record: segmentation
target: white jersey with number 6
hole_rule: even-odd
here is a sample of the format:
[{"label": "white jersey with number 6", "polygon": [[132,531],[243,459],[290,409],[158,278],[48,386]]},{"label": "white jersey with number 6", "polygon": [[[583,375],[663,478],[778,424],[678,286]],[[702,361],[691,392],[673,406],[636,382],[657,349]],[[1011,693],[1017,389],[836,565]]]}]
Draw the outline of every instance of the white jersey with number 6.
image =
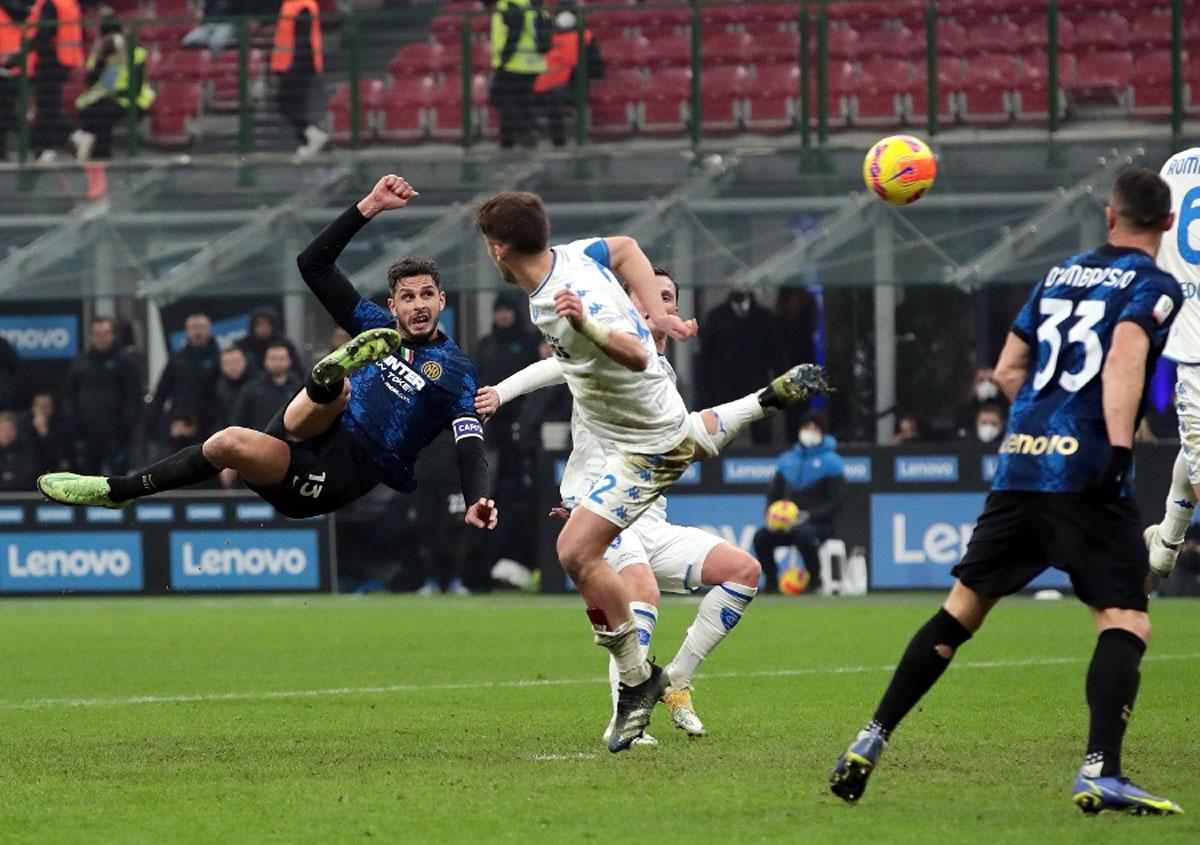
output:
[{"label": "white jersey with number 6", "polygon": [[1173,226],[1164,236],[1157,257],[1158,265],[1177,279],[1184,297],[1184,303],[1173,326],[1163,355],[1181,364],[1200,365],[1200,147],[1194,147],[1172,156],[1161,169],[1161,175],[1170,187],[1175,218]]}]

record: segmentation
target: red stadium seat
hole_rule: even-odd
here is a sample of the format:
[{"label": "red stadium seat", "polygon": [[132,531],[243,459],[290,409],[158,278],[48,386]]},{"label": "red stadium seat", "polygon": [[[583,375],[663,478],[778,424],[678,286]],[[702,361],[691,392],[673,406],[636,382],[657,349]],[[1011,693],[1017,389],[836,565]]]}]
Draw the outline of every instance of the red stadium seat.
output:
[{"label": "red stadium seat", "polygon": [[799,57],[800,38],[796,32],[778,31],[765,35],[753,37],[753,61],[758,64],[789,63],[798,63]]},{"label": "red stadium seat", "polygon": [[[970,42],[968,32],[964,26],[952,20],[940,20],[937,29],[937,41],[939,55],[945,57],[960,57],[967,54],[970,50]],[[923,48],[925,40],[919,33],[916,37],[917,45]]]},{"label": "red stadium seat", "polygon": [[1144,51],[1169,48],[1171,44],[1171,19],[1169,15],[1143,12],[1132,19],[1130,28],[1129,43],[1130,48],[1136,51]]},{"label": "red stadium seat", "polygon": [[[238,110],[240,93],[239,84],[240,62],[239,54],[234,51],[224,51],[213,56],[212,81],[212,91],[209,102],[209,109],[215,112],[232,112]],[[267,62],[263,50],[251,49],[248,55],[248,74],[251,81],[260,79],[265,75]]]},{"label": "red stadium seat", "polygon": [[[625,66],[641,66],[651,68],[681,68],[690,67],[692,55],[692,40],[690,35],[669,36],[651,44],[647,43],[643,58],[637,65],[621,63]],[[605,60],[608,65],[608,54],[606,53]]]},{"label": "red stadium seat", "polygon": [[[448,74],[440,85],[435,88],[431,96],[432,101],[428,112],[430,121],[429,134],[435,140],[450,142],[461,141],[464,129],[463,120],[463,101],[462,94],[463,78],[457,74]],[[472,132],[477,135],[482,134],[482,129],[484,109],[488,101],[488,80],[484,74],[475,74],[472,78]]]},{"label": "red stadium seat", "polygon": [[671,136],[682,134],[687,128],[691,90],[691,69],[667,67],[654,72],[642,104],[640,131],[646,135]]},{"label": "red stadium seat", "polygon": [[[961,61],[953,59],[938,62],[938,119],[943,125],[955,121],[957,113],[957,102],[966,82],[966,68]],[[922,61],[914,65],[916,73],[915,83],[907,95],[907,119],[916,126],[928,122],[929,109],[927,65]]]},{"label": "red stadium seat", "polygon": [[1183,41],[1185,49],[1194,50],[1200,50],[1200,14],[1195,13],[1190,17],[1185,17],[1183,24]]},{"label": "red stadium seat", "polygon": [[388,72],[393,78],[418,77],[430,74],[438,74],[458,69],[461,63],[460,51],[451,51],[435,41],[406,44],[392,59],[388,65]]},{"label": "red stadium seat", "polygon": [[1004,52],[1013,53],[1021,43],[1021,29],[1010,20],[989,20],[974,24],[968,31],[969,55]]},{"label": "red stadium seat", "polygon": [[1124,18],[1117,16],[1093,16],[1078,22],[1075,28],[1075,47],[1077,52],[1082,50],[1103,51],[1123,50],[1127,47],[1129,35],[1129,25]]},{"label": "red stadium seat", "polygon": [[196,18],[196,13],[190,0],[153,0],[152,4],[155,18]]},{"label": "red stadium seat", "polygon": [[704,69],[701,78],[701,130],[707,134],[733,134],[739,130],[741,123],[741,102],[749,87],[749,75],[742,66],[719,66]]},{"label": "red stadium seat", "polygon": [[[603,56],[607,67],[633,69],[645,66],[650,52],[650,42],[644,37],[636,36],[623,39],[602,45]],[[687,53],[690,58],[690,39],[688,43]],[[655,44],[655,53],[661,45]]]},{"label": "red stadium seat", "polygon": [[604,79],[593,85],[589,92],[590,134],[594,137],[604,139],[618,139],[630,137],[634,133],[636,111],[644,97],[648,83],[644,74],[629,68],[616,68],[607,72]]},{"label": "red stadium seat", "polygon": [[[328,104],[330,137],[334,143],[349,143],[352,136],[351,130],[352,120],[349,82],[343,82],[337,89]],[[360,108],[359,131],[361,140],[369,140],[374,134],[374,123],[373,116],[380,108],[385,91],[384,81],[369,78],[360,80],[359,87]]]},{"label": "red stadium seat", "polygon": [[1157,118],[1170,116],[1172,111],[1172,63],[1170,50],[1158,50],[1138,56],[1136,73],[1133,79],[1132,100],[1130,110],[1131,116],[1141,118]]},{"label": "red stadium seat", "polygon": [[148,61],[147,71],[149,79],[167,81],[205,81],[215,76],[212,54],[209,50],[178,49],[170,52],[152,53]]},{"label": "red stadium seat", "polygon": [[[740,9],[741,21],[744,25],[759,24],[774,24],[781,27],[790,27],[798,29],[800,16],[800,11],[796,4],[784,3],[774,3],[772,4],[753,4],[732,7]],[[815,9],[812,17],[815,19]]]},{"label": "red stadium seat", "polygon": [[720,32],[713,35],[705,35],[701,47],[701,53],[702,61],[707,65],[734,65],[741,64],[751,59],[752,55],[757,53],[756,42],[743,32],[739,33]]},{"label": "red stadium seat", "polygon": [[655,28],[661,30],[686,27],[690,25],[692,16],[691,9],[685,8],[649,4],[642,7],[639,12],[641,19],[638,24],[639,28]]},{"label": "red stadium seat", "polygon": [[863,63],[861,73],[851,86],[849,111],[852,122],[858,126],[895,126],[903,123],[904,109],[904,94],[911,88],[915,77],[910,63],[902,59],[877,59]]},{"label": "red stadium seat", "polygon": [[[850,29],[829,29],[826,42],[828,56],[831,60],[848,61],[853,61],[860,55],[862,38],[858,31]],[[815,61],[817,55],[815,34],[810,44],[810,57]]]},{"label": "red stadium seat", "polygon": [[[1021,27],[1021,36],[1020,49],[1022,53],[1046,53],[1048,49],[1048,31],[1046,21],[1044,17],[1027,23]],[[1067,18],[1059,18],[1057,31],[1059,51],[1071,52],[1075,47],[1076,42],[1075,33],[1075,27]]]},{"label": "red stadium seat", "polygon": [[988,125],[1008,123],[1012,116],[1012,99],[1009,92],[1015,88],[1020,72],[1019,61],[1011,54],[984,54],[971,58],[960,97],[960,114],[965,122],[972,125]]},{"label": "red stadium seat", "polygon": [[[1046,54],[1037,54],[1024,57],[1015,95],[1013,99],[1014,116],[1019,121],[1033,123],[1044,123],[1049,117],[1048,62]],[[1064,116],[1066,111],[1066,98],[1064,89],[1075,81],[1076,63],[1074,56],[1060,53],[1058,64],[1058,117]]]},{"label": "red stadium seat", "polygon": [[379,137],[385,141],[395,143],[410,143],[422,141],[426,137],[429,119],[426,109],[435,102],[436,84],[431,75],[417,77],[407,77],[396,80],[394,87],[385,94],[380,105]]},{"label": "red stadium seat", "polygon": [[1076,78],[1073,85],[1068,85],[1067,89],[1077,102],[1108,103],[1124,103],[1132,83],[1134,68],[1132,55],[1128,53],[1103,52],[1086,54],[1079,57]]},{"label": "red stadium seat", "polygon": [[925,54],[925,40],[903,25],[897,24],[891,24],[884,26],[860,31],[860,55],[873,58],[895,58],[914,59]]},{"label": "red stadium seat", "polygon": [[846,2],[838,2],[829,4],[827,14],[830,21],[843,21],[855,28],[865,28],[877,25],[882,15],[887,13],[881,13],[881,4],[872,0],[846,0]]},{"label": "red stadium seat", "polygon": [[169,81],[156,86],[158,97],[150,112],[150,125],[149,142],[156,147],[166,149],[178,149],[188,146],[195,136],[195,119],[200,113],[203,101],[203,95],[198,83],[182,81]]},{"label": "red stadium seat", "polygon": [[795,101],[800,95],[800,74],[798,66],[781,65],[759,65],[756,74],[747,96],[743,114],[743,124],[748,131],[767,134],[790,131],[795,125]]}]

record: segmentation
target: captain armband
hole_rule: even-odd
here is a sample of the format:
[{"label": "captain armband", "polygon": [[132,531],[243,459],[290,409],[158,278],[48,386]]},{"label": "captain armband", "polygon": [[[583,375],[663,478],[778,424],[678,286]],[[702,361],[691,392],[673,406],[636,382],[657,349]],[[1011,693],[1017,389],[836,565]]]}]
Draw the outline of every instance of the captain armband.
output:
[{"label": "captain armband", "polygon": [[476,438],[483,439],[483,425],[478,419],[471,417],[461,417],[453,421],[452,426],[453,434],[456,442],[468,438]]}]

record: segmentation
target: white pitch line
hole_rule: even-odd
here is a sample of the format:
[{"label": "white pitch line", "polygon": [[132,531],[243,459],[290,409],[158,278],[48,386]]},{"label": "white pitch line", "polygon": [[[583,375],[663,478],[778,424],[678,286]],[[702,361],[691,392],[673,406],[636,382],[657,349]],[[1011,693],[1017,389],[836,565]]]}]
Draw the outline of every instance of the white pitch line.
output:
[{"label": "white pitch line", "polygon": [[[439,691],[509,689],[584,685],[607,683],[607,678],[591,677],[579,679],[541,679],[430,684],[400,684],[376,686],[326,688],[321,689],[135,696],[120,698],[46,698],[21,701],[0,701],[0,710],[31,710],[61,708],[115,707],[154,704],[207,703],[239,701],[261,701]],[[855,674],[894,671],[896,664],[872,666],[819,667],[741,672],[737,671],[706,673],[697,676],[705,680],[756,678],[783,678],[807,676]],[[965,661],[952,663],[950,669],[961,670],[1047,667],[1088,663],[1092,657],[1035,658],[1022,660]],[[1179,654],[1146,655],[1143,662],[1193,661],[1200,660],[1200,652]]]}]

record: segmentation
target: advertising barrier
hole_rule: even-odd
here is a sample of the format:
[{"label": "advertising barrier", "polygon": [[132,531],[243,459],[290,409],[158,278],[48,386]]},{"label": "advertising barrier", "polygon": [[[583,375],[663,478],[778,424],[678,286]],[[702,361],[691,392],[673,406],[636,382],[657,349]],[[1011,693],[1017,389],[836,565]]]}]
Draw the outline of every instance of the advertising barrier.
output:
[{"label": "advertising barrier", "polygon": [[43,503],[38,497],[8,494],[0,498],[0,595],[113,594],[180,594],[332,591],[337,580],[332,543],[332,517],[289,521],[257,498],[241,493],[178,493],[138,502],[123,510],[96,508],[76,509]]}]

